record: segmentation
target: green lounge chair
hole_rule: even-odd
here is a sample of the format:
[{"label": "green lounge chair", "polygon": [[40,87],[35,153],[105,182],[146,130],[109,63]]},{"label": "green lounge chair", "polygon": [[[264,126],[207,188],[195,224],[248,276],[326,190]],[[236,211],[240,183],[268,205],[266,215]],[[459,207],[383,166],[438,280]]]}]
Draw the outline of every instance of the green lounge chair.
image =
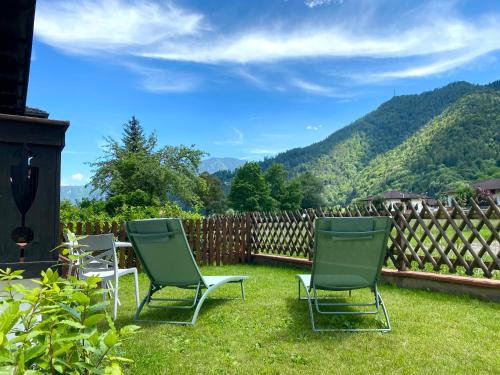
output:
[{"label": "green lounge chair", "polygon": [[[129,238],[132,243],[134,250],[150,280],[150,285],[148,293],[139,306],[134,317],[139,321],[139,314],[146,303],[150,307],[173,309],[195,309],[192,319],[188,321],[163,321],[164,323],[183,324],[195,324],[202,305],[209,294],[222,285],[228,283],[240,283],[242,299],[245,299],[243,282],[248,276],[202,276],[194,259],[185,235],[181,220],[170,218],[166,219],[159,219],[139,220],[127,222],[125,226]],[[153,294],[166,287],[175,287],[185,289],[195,289],[194,299],[158,298],[153,298]],[[156,301],[172,302],[169,304],[149,304]],[[189,302],[188,304],[177,305],[172,303]],[[207,290],[202,293],[203,289]]]},{"label": "green lounge chair", "polygon": [[[297,275],[299,299],[308,301],[309,314],[313,331],[378,331],[387,332],[391,330],[390,321],[386,308],[377,288],[377,284],[387,249],[387,242],[391,224],[391,217],[360,217],[356,218],[317,218],[315,222],[315,247],[311,274],[305,274]],[[385,318],[384,328],[316,328],[314,313],[333,315],[378,314],[381,308]],[[317,290],[330,291],[349,291],[349,297],[353,289],[370,288],[374,295],[375,299],[374,303],[347,303],[333,302],[334,298],[318,298]],[[365,309],[360,311],[331,311],[335,307],[355,307]],[[306,298],[301,298],[301,283],[305,291]],[[367,306],[375,306],[373,310],[366,311]]]}]

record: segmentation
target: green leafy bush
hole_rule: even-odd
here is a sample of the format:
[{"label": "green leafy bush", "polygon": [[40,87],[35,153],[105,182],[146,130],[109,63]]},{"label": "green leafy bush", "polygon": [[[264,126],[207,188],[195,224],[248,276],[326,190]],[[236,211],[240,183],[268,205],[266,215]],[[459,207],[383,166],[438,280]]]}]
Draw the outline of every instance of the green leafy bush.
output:
[{"label": "green leafy bush", "polygon": [[141,198],[140,190],[129,195],[118,195],[106,201],[96,200],[83,200],[77,204],[73,204],[66,200],[61,202],[60,211],[60,218],[62,223],[77,222],[122,222],[130,220],[160,217],[179,217],[185,219],[197,219],[202,217],[197,213],[183,210],[178,204],[168,201],[161,203],[153,201],[146,206]]},{"label": "green leafy bush", "polygon": [[23,271],[0,270],[0,280],[8,282],[4,290],[8,295],[0,301],[1,312],[0,319],[0,373],[13,374],[122,374],[121,364],[132,361],[115,354],[124,339],[134,333],[139,327],[130,325],[117,329],[105,309],[107,303],[100,298],[104,290],[99,288],[100,278],[92,277],[80,281],[73,277],[66,279],[60,278],[58,273],[49,269],[41,274],[41,279],[34,281],[40,285],[34,288],[28,288],[11,280],[20,279]]}]

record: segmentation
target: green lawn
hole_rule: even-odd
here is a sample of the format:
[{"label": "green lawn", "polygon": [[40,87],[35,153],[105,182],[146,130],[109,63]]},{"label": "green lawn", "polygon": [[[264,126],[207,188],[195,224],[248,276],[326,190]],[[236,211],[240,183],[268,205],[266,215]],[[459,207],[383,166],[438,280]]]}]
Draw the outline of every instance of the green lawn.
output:
[{"label": "green lawn", "polygon": [[[152,375],[169,374],[357,374],[385,373],[406,374],[451,374],[458,373],[491,374],[500,369],[500,305],[477,300],[421,290],[406,290],[391,286],[381,286],[381,292],[390,313],[393,329],[391,333],[313,333],[310,328],[306,302],[297,300],[297,285],[294,275],[302,270],[263,266],[239,265],[219,267],[201,267],[204,275],[250,275],[246,283],[247,300],[214,300],[205,302],[196,327],[141,323],[142,330],[122,347],[123,354],[136,362],[127,369],[127,373]],[[133,287],[132,278],[124,278],[120,292],[122,304],[117,325],[131,323],[134,310]],[[214,297],[239,296],[238,285],[227,285],[215,293]],[[373,318],[368,317],[361,320],[353,318],[335,322],[341,325],[375,324]],[[143,316],[173,318],[172,311],[161,311],[145,308]],[[145,293],[148,278],[140,274],[141,296]],[[368,296],[362,292],[356,292],[354,296]],[[189,317],[174,312],[176,318]]]}]

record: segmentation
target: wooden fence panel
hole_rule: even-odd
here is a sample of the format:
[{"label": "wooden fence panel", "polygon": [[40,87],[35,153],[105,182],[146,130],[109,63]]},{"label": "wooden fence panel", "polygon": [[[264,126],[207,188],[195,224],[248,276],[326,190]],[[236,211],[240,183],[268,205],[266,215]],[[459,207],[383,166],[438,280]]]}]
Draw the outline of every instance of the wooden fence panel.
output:
[{"label": "wooden fence panel", "polygon": [[[314,209],[279,212],[253,213],[231,216],[218,216],[197,220],[184,220],[183,224],[189,244],[198,264],[217,265],[251,262],[251,253],[264,253],[312,259],[314,248],[314,219],[320,217],[392,216],[393,220],[389,237],[386,264],[399,270],[404,270],[409,268],[430,269],[437,271],[455,273],[460,271],[468,275],[475,274],[490,278],[500,270],[500,209],[492,199],[488,198],[481,208],[478,201],[473,201],[468,209],[459,206],[454,200],[450,208],[446,208],[440,203],[436,210],[424,203],[420,210],[410,206],[399,206],[390,211],[385,207],[375,207],[371,204],[361,208],[355,205],[334,209]],[[111,223],[77,223],[61,224],[61,241],[65,230],[70,230],[79,235],[106,233],[112,233],[121,241],[127,241],[124,226],[115,222]],[[119,258],[120,266],[139,266],[132,249],[119,249]]]}]

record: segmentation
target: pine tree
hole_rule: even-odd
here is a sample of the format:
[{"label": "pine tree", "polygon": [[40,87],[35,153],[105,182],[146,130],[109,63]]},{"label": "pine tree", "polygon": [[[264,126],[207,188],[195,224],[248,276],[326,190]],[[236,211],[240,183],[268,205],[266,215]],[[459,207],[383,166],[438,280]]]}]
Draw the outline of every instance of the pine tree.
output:
[{"label": "pine tree", "polygon": [[141,125],[139,120],[133,116],[128,122],[123,125],[124,130],[123,131],[122,141],[125,148],[128,152],[133,152],[133,153],[147,150],[148,148],[149,141],[144,135],[143,129]]}]

